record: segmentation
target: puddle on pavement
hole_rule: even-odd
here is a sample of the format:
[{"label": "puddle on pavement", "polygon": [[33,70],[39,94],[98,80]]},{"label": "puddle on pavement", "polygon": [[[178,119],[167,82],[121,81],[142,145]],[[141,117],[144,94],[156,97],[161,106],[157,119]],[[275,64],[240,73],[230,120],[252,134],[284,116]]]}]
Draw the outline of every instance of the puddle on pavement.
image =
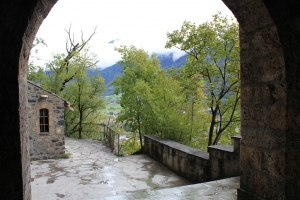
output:
[{"label": "puddle on pavement", "polygon": [[142,168],[144,168],[144,170],[149,172],[149,176],[143,179],[139,179],[145,181],[150,188],[151,186],[151,190],[155,190],[157,188],[166,188],[182,186],[191,184],[191,183],[183,179],[179,178],[174,178],[174,174],[170,171],[165,168],[159,164],[155,164],[151,162],[143,162],[142,164]]},{"label": "puddle on pavement", "polygon": [[111,179],[108,179],[100,180],[104,178],[101,174],[95,173],[88,176],[85,176],[81,178],[81,182],[79,184],[83,185],[96,184],[104,184],[110,186],[108,187],[113,187],[113,184],[115,181]]},{"label": "puddle on pavement", "polygon": [[89,176],[93,179],[97,179],[103,177],[98,173],[94,173]]}]

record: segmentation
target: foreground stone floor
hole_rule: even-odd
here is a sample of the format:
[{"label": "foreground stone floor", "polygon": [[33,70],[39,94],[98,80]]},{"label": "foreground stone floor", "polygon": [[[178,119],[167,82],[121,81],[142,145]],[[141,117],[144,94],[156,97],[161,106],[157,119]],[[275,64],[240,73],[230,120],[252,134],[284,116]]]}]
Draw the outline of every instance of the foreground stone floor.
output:
[{"label": "foreground stone floor", "polygon": [[31,161],[31,174],[32,180],[31,184],[33,200],[72,199],[103,199],[107,197],[118,197],[134,191],[143,190],[152,190],[160,188],[164,188],[180,186],[190,184],[189,182],[179,177],[156,162],[145,155],[137,155],[121,157],[115,156],[108,148],[98,141],[86,139],[82,140],[66,138],[66,151],[72,154],[69,159],[53,160],[55,159]]},{"label": "foreground stone floor", "polygon": [[145,155],[138,155],[121,157],[117,157],[106,147],[101,142],[92,140],[81,140],[66,138],[66,149],[71,155],[69,159],[53,160],[55,159],[34,161],[31,162],[31,178],[32,200],[54,200],[58,199],[74,200],[97,199],[112,200],[127,199],[131,200],[138,199],[167,199],[179,200],[190,199],[214,199],[227,200],[236,199],[236,189],[239,185],[239,178],[234,178],[200,184],[190,185],[189,182],[179,177]]}]

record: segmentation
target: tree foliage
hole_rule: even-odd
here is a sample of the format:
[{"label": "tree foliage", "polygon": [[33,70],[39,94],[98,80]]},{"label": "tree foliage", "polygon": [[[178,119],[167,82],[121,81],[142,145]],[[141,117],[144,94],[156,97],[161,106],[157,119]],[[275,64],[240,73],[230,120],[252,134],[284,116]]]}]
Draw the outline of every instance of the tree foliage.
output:
[{"label": "tree foliage", "polygon": [[[87,75],[87,70],[92,68],[97,71],[95,68],[98,61],[95,55],[89,51],[88,44],[95,32],[90,35],[87,40],[84,39],[82,33],[81,41],[76,43],[74,37],[71,33],[71,29],[67,30],[68,39],[66,43],[66,53],[62,53],[53,55],[53,59],[47,63],[45,69],[39,68],[39,71],[33,70],[29,71],[28,76],[29,80],[37,81],[37,74],[42,72],[43,76],[38,80],[38,84],[45,88],[69,101],[72,105],[75,111],[65,110],[65,118],[66,134],[69,136],[76,133],[80,139],[84,132],[88,134],[87,130],[91,127],[91,123],[99,123],[100,119],[100,110],[104,105],[104,101],[100,96],[102,92],[105,88],[103,79],[98,72],[92,76]],[[35,79],[31,79],[32,76]]]},{"label": "tree foliage", "polygon": [[163,70],[155,54],[149,56],[145,50],[124,46],[116,50],[121,53],[123,59],[118,63],[124,67],[123,76],[119,76],[114,82],[117,94],[122,93],[121,104],[123,111],[117,120],[124,123],[139,134],[142,146],[142,134],[153,134],[201,149],[205,149],[211,145],[230,142],[230,136],[236,134],[235,130],[239,128],[240,112],[239,65],[239,52],[238,25],[225,17],[214,15],[213,21],[204,23],[197,26],[190,22],[185,21],[180,29],[168,34],[167,48],[175,47],[188,53],[187,62],[181,69]]},{"label": "tree foliage", "polygon": [[168,34],[168,41],[166,45],[167,48],[175,47],[187,53],[188,57],[187,63],[184,67],[184,75],[192,78],[199,75],[203,81],[202,88],[206,98],[205,103],[211,114],[211,119],[209,123],[208,140],[208,145],[217,145],[223,134],[232,135],[227,130],[232,131],[232,128],[239,127],[240,117],[240,95],[239,52],[238,25],[231,19],[218,15],[214,15],[212,21],[201,24],[198,26],[190,22],[185,21],[180,29]]},{"label": "tree foliage", "polygon": [[[117,119],[117,121],[125,123],[126,126],[130,126],[133,131],[137,131],[140,137],[140,141],[142,141],[142,135],[147,134],[154,134],[166,138],[180,142],[184,144],[190,144],[196,133],[192,133],[192,129],[198,129],[196,123],[193,124],[189,116],[190,112],[188,109],[190,103],[186,98],[186,92],[182,90],[181,83],[177,78],[173,76],[171,71],[169,72],[162,69],[158,59],[155,54],[150,56],[144,50],[133,47],[127,47],[125,46],[117,49],[122,55],[122,60],[118,63],[124,67],[123,76],[119,76],[113,83],[116,89],[116,94],[122,93],[121,104],[123,111]],[[202,114],[198,112],[193,112],[193,120]],[[195,110],[199,110],[202,104],[194,103]]]},{"label": "tree foliage", "polygon": [[147,53],[142,50],[139,50],[132,46],[128,48],[126,45],[115,50],[122,54],[122,60],[118,63],[124,67],[123,72],[124,76],[118,76],[113,83],[116,87],[116,94],[122,93],[120,103],[123,108],[123,111],[117,120],[122,122],[130,126],[133,132],[138,131],[140,140],[141,148],[142,146],[142,136],[146,127],[148,119],[147,118],[147,114],[153,112],[149,103],[152,97],[151,92],[151,83],[154,78],[156,72],[159,68],[159,62],[153,55],[149,58]]}]

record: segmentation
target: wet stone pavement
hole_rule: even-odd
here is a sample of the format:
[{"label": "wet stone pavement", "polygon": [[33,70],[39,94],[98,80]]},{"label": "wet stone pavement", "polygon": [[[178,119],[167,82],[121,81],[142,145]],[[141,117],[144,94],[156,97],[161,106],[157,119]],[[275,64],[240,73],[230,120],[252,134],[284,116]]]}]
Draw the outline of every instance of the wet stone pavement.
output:
[{"label": "wet stone pavement", "polygon": [[54,159],[31,161],[31,176],[32,200],[77,199],[105,199],[111,197],[108,199],[125,199],[126,195],[130,196],[130,193],[141,190],[145,191],[180,186],[190,184],[188,181],[184,180],[145,155],[135,155],[120,157],[115,156],[110,150],[99,141],[87,139],[82,140],[66,138],[66,152],[71,153],[70,158],[57,160]]},{"label": "wet stone pavement", "polygon": [[126,200],[145,199],[184,200],[205,199],[216,200],[229,200],[236,199],[236,192],[239,185],[239,178],[234,178],[192,185],[187,181],[176,175],[152,159],[145,155],[134,155],[122,157],[115,156],[108,148],[98,141],[86,139],[81,140],[66,138],[66,152],[71,153],[70,158],[58,160],[53,159],[45,160],[31,161],[31,187],[33,200],[101,200]]}]

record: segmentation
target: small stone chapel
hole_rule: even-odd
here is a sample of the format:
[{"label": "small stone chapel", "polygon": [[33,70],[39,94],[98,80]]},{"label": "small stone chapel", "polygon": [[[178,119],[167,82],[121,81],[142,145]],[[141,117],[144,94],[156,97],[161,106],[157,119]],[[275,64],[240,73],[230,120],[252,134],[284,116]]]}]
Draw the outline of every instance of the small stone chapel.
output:
[{"label": "small stone chapel", "polygon": [[61,155],[65,153],[64,124],[65,126],[64,115],[64,108],[66,107],[72,110],[68,101],[49,91],[30,81],[27,81],[28,87],[27,91],[28,101],[28,126],[29,134],[30,150],[30,154],[31,158],[44,159],[56,157]]}]

